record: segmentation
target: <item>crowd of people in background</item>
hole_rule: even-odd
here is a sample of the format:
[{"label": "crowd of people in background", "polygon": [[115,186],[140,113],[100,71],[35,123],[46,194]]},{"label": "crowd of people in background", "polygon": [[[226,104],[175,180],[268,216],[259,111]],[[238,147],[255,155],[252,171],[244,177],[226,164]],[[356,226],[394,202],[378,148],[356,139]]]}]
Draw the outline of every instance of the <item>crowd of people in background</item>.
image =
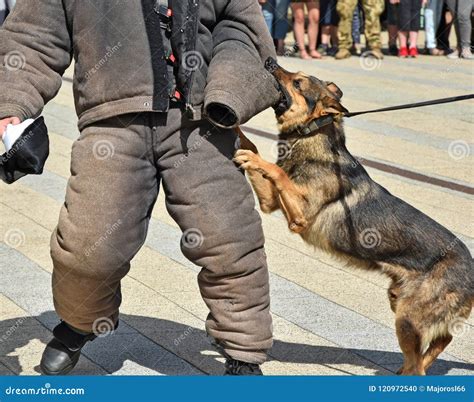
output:
[{"label": "crowd of people in background", "polygon": [[[418,40],[419,30],[425,29],[425,46],[422,52],[434,56],[446,56],[452,59],[474,59],[472,51],[473,41],[473,22],[474,0],[259,0],[265,20],[274,39],[278,55],[290,55],[298,53],[302,59],[320,59],[325,56],[332,56],[339,60],[350,57],[354,54],[368,56],[379,59],[383,58],[381,34],[384,26],[388,33],[388,54],[405,58],[409,57],[414,58],[419,55]],[[295,43],[293,48],[285,49],[285,37],[292,27]],[[455,30],[457,43],[452,48],[449,39],[452,26]],[[361,33],[364,33],[367,51],[363,52],[361,41]],[[288,11],[291,10],[291,25]]]},{"label": "crowd of people in background", "polygon": [[[473,18],[474,0],[258,0],[262,6],[263,15],[274,39],[277,53],[281,55],[298,52],[302,59],[320,59],[324,56],[333,56],[337,59],[346,59],[353,54],[362,55],[361,34],[365,33],[366,45],[368,50],[365,54],[379,59],[383,58],[381,38],[382,26],[386,27],[388,34],[388,53],[393,56],[406,57],[417,57],[419,53],[418,46],[418,33],[420,29],[425,29],[425,53],[434,56],[445,55],[450,58],[474,59],[472,51],[473,42]],[[0,0],[0,27],[14,5],[16,0]],[[288,11],[291,7],[295,45],[293,49],[285,49],[285,37],[290,30],[289,15]],[[451,49],[449,38],[453,24],[455,29],[457,42],[455,49]]]}]

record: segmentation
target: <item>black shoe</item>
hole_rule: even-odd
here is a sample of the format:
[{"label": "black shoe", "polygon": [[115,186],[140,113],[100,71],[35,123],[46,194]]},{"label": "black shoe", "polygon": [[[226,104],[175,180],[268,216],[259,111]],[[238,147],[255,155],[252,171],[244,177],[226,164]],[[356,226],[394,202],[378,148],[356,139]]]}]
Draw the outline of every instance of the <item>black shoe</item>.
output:
[{"label": "black shoe", "polygon": [[247,376],[262,376],[263,374],[261,370],[259,365],[257,364],[248,363],[228,358],[226,361],[225,366],[226,370],[224,375]]},{"label": "black shoe", "polygon": [[327,44],[321,44],[317,49],[317,51],[322,55],[320,56],[324,56],[328,55],[328,48],[329,48]]},{"label": "black shoe", "polygon": [[397,45],[390,45],[389,48],[389,54],[392,56],[398,56],[398,50]]},{"label": "black shoe", "polygon": [[338,47],[336,46],[334,46],[330,48],[327,51],[327,55],[333,57],[335,56],[338,51]]},{"label": "black shoe", "polygon": [[41,372],[45,375],[64,375],[68,373],[75,367],[79,360],[82,347],[89,341],[96,339],[96,334],[81,334],[75,331],[63,321],[55,327],[53,331],[54,338],[48,343],[43,353],[40,365]]}]

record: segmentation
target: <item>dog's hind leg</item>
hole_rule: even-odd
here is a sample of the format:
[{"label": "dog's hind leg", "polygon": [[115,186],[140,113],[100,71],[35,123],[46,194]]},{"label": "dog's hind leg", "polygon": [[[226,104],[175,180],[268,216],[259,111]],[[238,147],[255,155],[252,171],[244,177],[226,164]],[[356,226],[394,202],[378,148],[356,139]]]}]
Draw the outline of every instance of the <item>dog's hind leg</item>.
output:
[{"label": "dog's hind leg", "polygon": [[397,301],[400,295],[401,290],[400,285],[397,281],[393,280],[387,291],[389,300],[390,306],[393,312],[396,313],[396,309]]},{"label": "dog's hind leg", "polygon": [[403,365],[397,373],[397,374],[408,375],[425,375],[422,351],[422,337],[420,333],[409,318],[402,316],[398,316],[396,320],[396,331],[399,343],[404,356],[404,361]]},{"label": "dog's hind leg", "polygon": [[439,337],[432,341],[428,349],[425,353],[423,357],[423,362],[424,370],[427,371],[429,367],[433,364],[436,359],[444,350],[449,344],[453,339],[452,335],[448,334],[441,337]]}]

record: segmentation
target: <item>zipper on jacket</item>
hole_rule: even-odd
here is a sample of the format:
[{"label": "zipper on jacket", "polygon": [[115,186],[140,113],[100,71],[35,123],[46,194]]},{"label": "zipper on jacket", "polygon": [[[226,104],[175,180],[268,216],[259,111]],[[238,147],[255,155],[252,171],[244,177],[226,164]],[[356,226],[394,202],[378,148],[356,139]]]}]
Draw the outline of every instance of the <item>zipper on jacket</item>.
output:
[{"label": "zipper on jacket", "polygon": [[[193,15],[195,18],[195,22],[193,27],[194,29],[193,35],[194,41],[193,45],[186,51],[196,51],[197,43],[198,30],[199,18],[199,7],[200,5],[199,0],[190,0],[191,6],[197,8],[194,10],[192,10]],[[187,109],[194,117],[195,113],[195,109],[191,102],[193,89],[194,79],[196,72],[197,71],[193,71],[189,79],[189,90],[187,94],[187,99],[185,100],[186,106],[186,111]],[[188,5],[188,10],[186,14],[186,19],[191,18],[189,7]]]}]

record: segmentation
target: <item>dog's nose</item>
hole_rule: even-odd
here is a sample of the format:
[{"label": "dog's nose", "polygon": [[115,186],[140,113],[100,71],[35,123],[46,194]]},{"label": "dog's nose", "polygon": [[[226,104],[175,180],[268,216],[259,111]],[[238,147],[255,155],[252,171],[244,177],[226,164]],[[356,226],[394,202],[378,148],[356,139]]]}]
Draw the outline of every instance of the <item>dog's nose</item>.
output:
[{"label": "dog's nose", "polygon": [[265,62],[265,67],[268,71],[272,73],[279,67],[276,60],[274,58],[270,57],[269,56]]}]

